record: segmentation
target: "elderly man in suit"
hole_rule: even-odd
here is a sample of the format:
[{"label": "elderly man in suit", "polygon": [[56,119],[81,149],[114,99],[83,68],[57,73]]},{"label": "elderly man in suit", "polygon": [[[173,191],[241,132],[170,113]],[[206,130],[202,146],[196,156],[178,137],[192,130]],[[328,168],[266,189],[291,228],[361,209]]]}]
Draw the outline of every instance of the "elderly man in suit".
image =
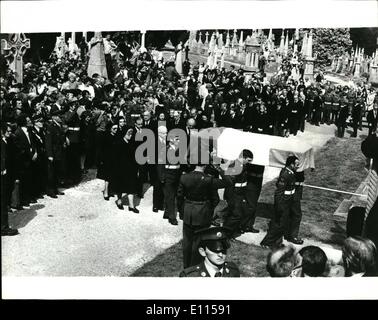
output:
[{"label": "elderly man in suit", "polygon": [[20,186],[20,193],[21,205],[27,206],[31,203],[36,203],[35,199],[32,199],[31,193],[32,183],[32,176],[31,174],[32,162],[37,160],[37,155],[31,134],[31,129],[33,125],[31,119],[23,113],[17,120],[18,127],[15,132],[15,148],[16,152],[15,156],[16,160],[16,183],[19,182]]},{"label": "elderly man in suit", "polygon": [[62,126],[62,122],[59,116],[56,113],[52,115],[52,121],[48,123],[45,138],[45,146],[46,154],[48,161],[47,170],[48,168],[47,195],[53,198],[57,198],[57,195],[63,195],[64,193],[58,190],[59,183],[62,183],[63,176],[63,159],[65,150],[64,149],[66,145],[66,139],[64,130]]},{"label": "elderly man in suit", "polygon": [[8,140],[11,134],[11,127],[5,123],[2,123],[1,126],[1,236],[12,236],[18,234],[18,230],[9,227],[8,218],[8,206],[10,198],[10,194],[12,186],[12,182],[10,180],[11,171],[10,168],[12,164],[10,162],[11,158],[10,154],[11,150],[10,149]]}]

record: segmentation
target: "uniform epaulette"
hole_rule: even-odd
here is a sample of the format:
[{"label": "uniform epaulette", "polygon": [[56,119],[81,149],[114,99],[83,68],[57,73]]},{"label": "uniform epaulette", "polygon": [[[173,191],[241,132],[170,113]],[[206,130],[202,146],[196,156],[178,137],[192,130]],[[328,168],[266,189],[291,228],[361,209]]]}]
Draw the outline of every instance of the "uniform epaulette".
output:
[{"label": "uniform epaulette", "polygon": [[194,272],[198,272],[200,270],[200,266],[198,265],[194,265],[196,266],[192,266],[187,268],[182,271],[183,274],[188,275]]}]

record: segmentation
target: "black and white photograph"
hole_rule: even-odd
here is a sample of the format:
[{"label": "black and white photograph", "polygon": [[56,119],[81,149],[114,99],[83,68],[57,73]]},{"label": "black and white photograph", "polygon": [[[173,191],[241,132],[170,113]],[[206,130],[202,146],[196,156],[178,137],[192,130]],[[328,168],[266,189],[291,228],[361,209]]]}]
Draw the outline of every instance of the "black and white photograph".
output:
[{"label": "black and white photograph", "polygon": [[[54,27],[38,32],[29,30],[27,24],[13,32],[1,32],[1,102],[1,255],[3,279],[37,278],[42,279],[65,278],[69,281],[77,277],[110,279],[127,278],[174,278],[176,284],[186,277],[271,278],[317,278],[378,277],[378,24],[330,26],[283,24],[278,26],[266,12],[266,25],[233,28],[218,19],[217,28],[197,21],[196,28],[149,28],[147,23],[137,28],[111,28],[106,22],[102,28],[71,26],[67,16],[67,28]],[[156,19],[167,19],[169,12],[157,14]]]}]

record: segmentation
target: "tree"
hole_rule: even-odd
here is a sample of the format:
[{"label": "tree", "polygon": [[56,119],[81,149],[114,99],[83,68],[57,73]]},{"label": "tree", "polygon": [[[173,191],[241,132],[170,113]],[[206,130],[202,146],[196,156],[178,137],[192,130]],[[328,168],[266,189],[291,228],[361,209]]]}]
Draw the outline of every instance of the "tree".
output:
[{"label": "tree", "polygon": [[[350,53],[352,46],[352,41],[350,37],[350,32],[349,28],[340,28],[336,29],[330,28],[320,28],[316,29],[313,29],[313,55],[317,55],[317,59],[315,62],[316,66],[321,68],[331,64],[333,56],[334,57],[340,56],[348,52]],[[305,29],[302,31],[310,31]]]}]

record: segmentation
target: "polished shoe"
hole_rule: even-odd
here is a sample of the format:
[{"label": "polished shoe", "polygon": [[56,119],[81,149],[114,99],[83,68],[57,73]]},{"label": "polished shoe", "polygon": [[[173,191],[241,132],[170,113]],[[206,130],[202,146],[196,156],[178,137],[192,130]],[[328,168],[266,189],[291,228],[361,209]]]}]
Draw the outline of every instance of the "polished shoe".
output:
[{"label": "polished shoe", "polygon": [[261,232],[259,230],[254,228],[255,227],[253,227],[249,228],[243,229],[243,233],[257,233]]},{"label": "polished shoe", "polygon": [[9,227],[7,228],[6,228],[2,230],[1,231],[1,236],[11,236],[18,235],[19,233],[17,229],[13,229]]},{"label": "polished shoe", "polygon": [[109,201],[109,197],[110,198],[108,194],[108,196],[103,195],[104,200]]},{"label": "polished shoe", "polygon": [[56,194],[48,194],[46,195],[52,198],[58,198]]},{"label": "polished shoe", "polygon": [[135,213],[139,213],[139,210],[137,208],[133,208],[129,207],[129,209],[128,207],[129,211],[131,211]]},{"label": "polished shoe", "polygon": [[151,210],[155,213],[158,213],[158,208],[153,208],[153,210]]},{"label": "polished shoe", "polygon": [[29,203],[34,204],[38,202],[34,199],[33,199],[29,201],[31,202]]},{"label": "polished shoe", "polygon": [[285,239],[289,242],[290,242],[297,245],[301,245],[305,242],[301,239],[299,238],[289,238]]},{"label": "polished shoe", "polygon": [[58,190],[57,195],[64,195],[66,193],[59,191]]},{"label": "polished shoe", "polygon": [[169,219],[169,223],[176,226],[178,225],[178,221],[175,219]]},{"label": "polished shoe", "polygon": [[118,202],[117,200],[116,202],[115,202],[118,208],[118,209],[123,210],[124,210],[123,204]]}]

